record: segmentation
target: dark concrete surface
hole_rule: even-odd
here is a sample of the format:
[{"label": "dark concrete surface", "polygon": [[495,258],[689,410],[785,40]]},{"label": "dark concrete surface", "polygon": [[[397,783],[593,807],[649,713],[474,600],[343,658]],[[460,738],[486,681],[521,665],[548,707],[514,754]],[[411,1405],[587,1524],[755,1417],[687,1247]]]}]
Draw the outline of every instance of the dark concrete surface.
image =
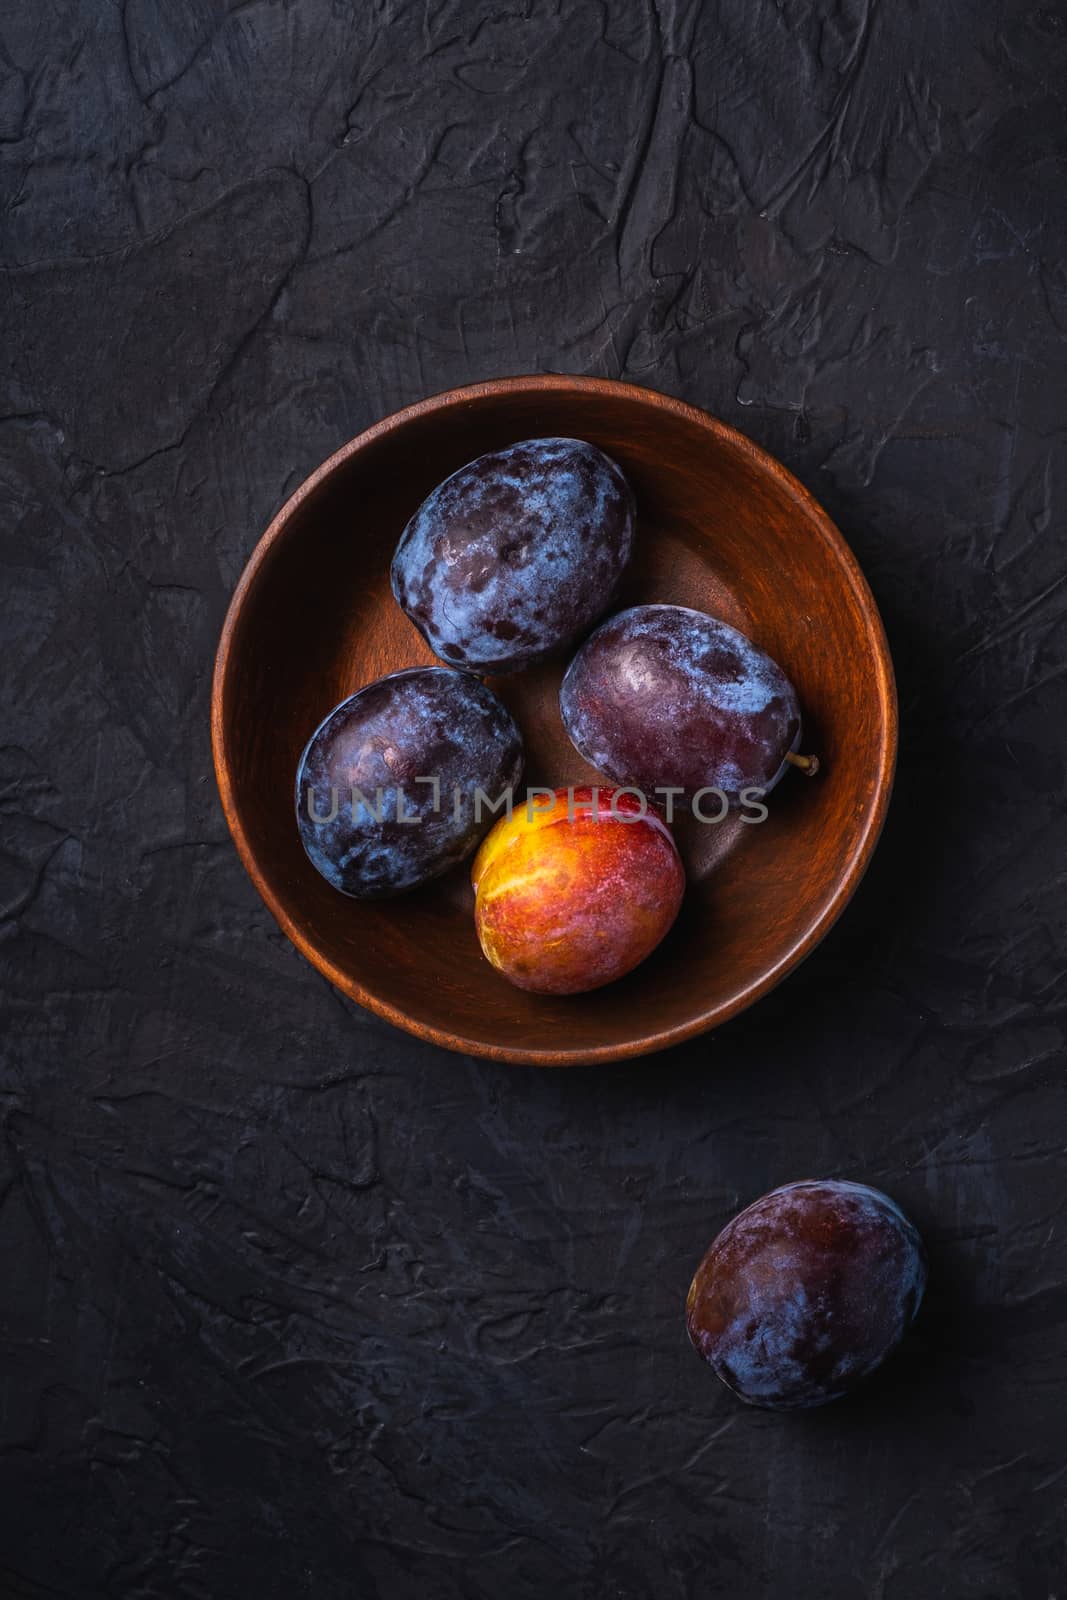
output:
[{"label": "dark concrete surface", "polygon": [[[1064,1089],[1065,418],[1067,16],[1054,4],[960,0],[488,0],[2,0],[0,7],[0,535],[4,542],[2,795],[3,1165],[0,1211],[0,1597],[128,1596],[154,1600],[554,1600],[1047,1600],[1067,1594],[1067,1096]],[[211,773],[207,713],[212,652],[231,588],[268,517],[311,467],[364,425],[427,392],[488,376],[550,369],[622,376],[704,405],[777,453],[825,503],[855,547],[883,609],[898,665],[903,723],[900,783],[872,874],[834,935],[780,991],[718,1035],[632,1066],[553,1075],[476,1063],[425,1048],[344,1002],[292,951],[249,886],[225,831]],[[688,1350],[681,1304],[699,1254],[733,1210],[779,1181],[831,1173],[881,1184],[912,1212],[932,1248],[932,1292],[909,1349],[861,1399],[801,1418],[745,1412]]]}]

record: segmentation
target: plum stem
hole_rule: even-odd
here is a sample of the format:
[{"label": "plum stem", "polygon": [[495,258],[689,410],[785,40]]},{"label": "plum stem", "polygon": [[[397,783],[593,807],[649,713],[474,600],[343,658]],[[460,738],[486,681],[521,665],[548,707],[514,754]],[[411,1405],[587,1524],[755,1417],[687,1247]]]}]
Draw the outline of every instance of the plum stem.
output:
[{"label": "plum stem", "polygon": [[819,759],[813,755],[802,755],[791,751],[786,754],[785,760],[792,765],[803,772],[809,777],[815,776],[820,769]]}]

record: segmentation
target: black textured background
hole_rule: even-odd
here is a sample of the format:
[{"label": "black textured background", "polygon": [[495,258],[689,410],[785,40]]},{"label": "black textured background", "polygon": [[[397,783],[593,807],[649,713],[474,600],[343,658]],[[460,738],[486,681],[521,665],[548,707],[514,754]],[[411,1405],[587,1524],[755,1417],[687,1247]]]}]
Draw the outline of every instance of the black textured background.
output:
[{"label": "black textured background", "polygon": [[[3,1165],[0,1213],[0,1596],[10,1598],[606,1600],[1046,1600],[1067,1593],[1067,1289],[1064,1055],[1065,443],[1067,14],[1039,0],[502,0],[1,0],[0,11],[2,661]],[[904,736],[897,793],[876,865],[839,929],[784,988],[718,1035],[634,1066],[553,1074],[476,1063],[423,1047],[340,999],[289,947],[251,890],[225,832],[210,768],[207,710],[212,653],[230,590],[269,515],[324,455],[379,416],[448,384],[545,368],[628,377],[707,407],[779,454],[825,503],[856,549],[884,611],[899,672]],[[863,1398],[817,1415],[779,1418],[741,1409],[688,1350],[680,1313],[691,1271],[711,1235],[738,1206],[781,1180],[827,1173],[873,1180],[913,1212],[933,1250],[933,1290],[910,1349]]]}]

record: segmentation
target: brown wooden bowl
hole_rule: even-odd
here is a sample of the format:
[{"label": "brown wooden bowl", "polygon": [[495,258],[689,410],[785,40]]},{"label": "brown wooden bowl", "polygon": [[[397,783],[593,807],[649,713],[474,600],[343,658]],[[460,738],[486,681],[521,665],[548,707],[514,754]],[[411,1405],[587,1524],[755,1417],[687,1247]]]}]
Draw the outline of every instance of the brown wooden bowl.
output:
[{"label": "brown wooden bowl", "polygon": [[[486,383],[437,395],[379,422],[337,452],[296,491],[261,538],[233,595],[217,654],[212,707],[214,756],[222,802],[241,858],[268,907],[297,948],[340,990],[399,1026],[440,1046],[484,1057],[551,1065],[615,1060],[663,1048],[724,1022],[767,992],[809,953],[843,910],[870,859],[888,806],[896,755],[897,718],[892,666],[877,608],[854,558],[828,516],[784,467],[733,429],[677,400],[627,384],[567,376],[533,376]],[[590,440],[619,462],[637,493],[639,549],[619,603],[675,602],[706,610],[743,630],[780,662],[797,687],[805,715],[805,743],[823,762],[818,778],[789,773],[769,798],[770,819],[762,824],[688,825],[678,833],[691,884],[681,916],[665,943],[627,980],[587,995],[542,998],[515,989],[485,962],[476,940],[466,869],[391,902],[357,902],[334,891],[309,864],[298,837],[292,800],[297,761],[309,735],[333,705],[381,674],[434,659],[389,592],[389,562],[405,522],[436,483],[477,455],[525,438],[552,435]],[[493,684],[515,713],[527,738],[527,783],[555,786],[596,779],[562,731],[557,698],[564,660]]]}]

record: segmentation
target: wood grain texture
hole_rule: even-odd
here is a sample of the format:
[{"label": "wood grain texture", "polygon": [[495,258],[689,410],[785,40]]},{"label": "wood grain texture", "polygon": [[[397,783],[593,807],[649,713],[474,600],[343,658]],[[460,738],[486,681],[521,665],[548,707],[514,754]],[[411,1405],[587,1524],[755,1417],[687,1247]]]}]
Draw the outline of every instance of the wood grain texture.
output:
[{"label": "wood grain texture", "polygon": [[[256,887],[294,944],[345,994],[422,1038],[465,1053],[550,1066],[619,1059],[663,1048],[726,1021],[764,994],[808,954],[842,911],[867,865],[887,811],[896,755],[897,713],[891,662],[877,609],[857,564],[829,518],[785,468],[739,433],[681,402],[637,387],[601,380],[545,375],[486,383],[434,396],[372,426],[314,472],[271,522],[239,582],[223,628],[214,678],[212,718],[216,770],[227,822]],[[386,902],[358,903],[334,892],[305,860],[291,811],[295,765],[310,733],[334,704],[380,674],[434,658],[389,593],[389,561],[406,521],[437,481],[482,452],[539,434],[588,438],[620,463],[637,492],[638,548],[619,603],[674,602],[706,610],[742,629],[781,663],[798,688],[805,715],[805,743],[819,754],[822,772],[813,782],[791,773],[769,798],[770,818],[761,825],[684,823],[678,833],[691,885],[682,914],[662,947],[628,980],[592,994],[559,998],[521,994],[489,967],[477,947],[465,867],[417,892]],[[562,731],[557,698],[566,658],[494,683],[525,731],[528,783],[551,786],[597,779]]]}]

